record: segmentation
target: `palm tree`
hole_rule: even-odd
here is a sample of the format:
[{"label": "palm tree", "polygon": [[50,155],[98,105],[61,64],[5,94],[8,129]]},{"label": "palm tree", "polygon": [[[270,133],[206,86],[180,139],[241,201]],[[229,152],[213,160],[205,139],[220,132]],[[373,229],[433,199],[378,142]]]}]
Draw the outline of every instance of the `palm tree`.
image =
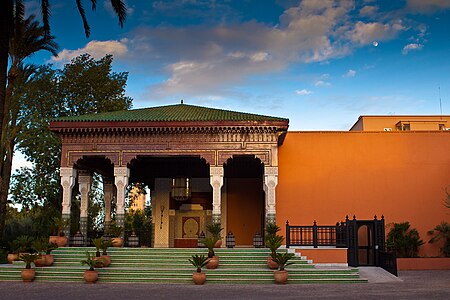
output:
[{"label": "palm tree", "polygon": [[[9,52],[10,64],[3,111],[4,113],[2,127],[2,138],[0,142],[1,147],[0,152],[0,200],[2,210],[6,208],[6,204],[12,167],[13,152],[21,126],[18,119],[21,105],[20,101],[20,97],[14,97],[14,91],[19,87],[25,85],[27,81],[31,78],[35,70],[35,66],[23,66],[24,59],[41,50],[46,50],[50,52],[54,55],[57,55],[58,47],[54,40],[53,36],[46,36],[44,28],[36,21],[33,15],[24,20],[15,24],[15,34],[9,41]],[[0,215],[1,225],[3,226],[4,215]],[[1,227],[0,232],[3,232],[3,227]]]},{"label": "palm tree", "polygon": [[[23,0],[1,0],[0,3],[0,93],[0,123],[1,127],[0,142],[6,141],[6,126],[9,121],[10,108],[7,104],[7,85],[10,79],[7,75],[8,73],[8,58],[10,51],[10,40],[16,38],[20,31],[18,31],[25,15],[25,8]],[[3,233],[6,214],[6,202],[9,184],[10,171],[7,165],[2,163],[7,157],[6,151],[0,155],[0,241],[3,237]],[[50,27],[49,20],[51,12],[50,0],[41,0],[41,10],[43,22],[44,37],[50,40]],[[118,17],[120,26],[122,27],[126,17],[126,8],[125,1],[121,0],[111,0],[111,4]],[[86,37],[90,36],[90,28],[86,18],[82,0],[75,0],[80,15],[82,19]],[[91,0],[92,10],[96,10],[96,4],[97,0]]]}]

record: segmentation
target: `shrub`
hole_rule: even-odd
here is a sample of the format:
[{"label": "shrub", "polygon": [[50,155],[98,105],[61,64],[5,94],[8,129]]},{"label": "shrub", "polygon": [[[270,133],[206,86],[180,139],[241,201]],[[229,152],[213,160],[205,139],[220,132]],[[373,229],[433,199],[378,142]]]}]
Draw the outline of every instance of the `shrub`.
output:
[{"label": "shrub", "polygon": [[444,245],[442,249],[441,247],[441,252],[443,256],[448,257],[450,257],[450,224],[446,222],[441,222],[441,224],[437,225],[434,229],[429,231],[428,234],[430,235],[434,235],[429,241],[429,243],[432,243],[440,241],[441,239],[444,240]]},{"label": "shrub", "polygon": [[425,243],[420,239],[418,231],[416,229],[410,228],[410,222],[403,222],[401,223],[393,223],[393,226],[388,234],[387,244],[387,248],[392,250],[396,250],[397,257],[403,258],[404,257],[418,257],[418,248]]}]

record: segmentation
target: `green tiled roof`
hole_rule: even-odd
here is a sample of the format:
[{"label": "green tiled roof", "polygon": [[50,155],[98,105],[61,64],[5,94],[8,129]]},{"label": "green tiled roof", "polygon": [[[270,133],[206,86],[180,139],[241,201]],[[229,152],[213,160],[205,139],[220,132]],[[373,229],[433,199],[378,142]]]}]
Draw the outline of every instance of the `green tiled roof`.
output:
[{"label": "green tiled roof", "polygon": [[140,121],[147,122],[199,122],[236,121],[288,121],[288,119],[232,111],[216,109],[184,104],[172,105],[130,110],[110,112],[70,117],[64,117],[53,120],[56,121],[79,122],[91,122],[114,121],[123,122],[121,121],[136,122]]}]

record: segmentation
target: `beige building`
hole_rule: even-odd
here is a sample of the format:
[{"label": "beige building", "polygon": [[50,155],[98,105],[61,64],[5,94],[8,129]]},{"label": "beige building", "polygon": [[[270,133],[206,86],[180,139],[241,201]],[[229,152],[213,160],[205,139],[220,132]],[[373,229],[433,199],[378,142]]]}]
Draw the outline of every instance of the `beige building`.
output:
[{"label": "beige building", "polygon": [[437,115],[421,116],[400,115],[398,116],[360,116],[355,124],[351,127],[350,131],[427,131],[450,130],[450,115],[445,115],[441,116]]}]

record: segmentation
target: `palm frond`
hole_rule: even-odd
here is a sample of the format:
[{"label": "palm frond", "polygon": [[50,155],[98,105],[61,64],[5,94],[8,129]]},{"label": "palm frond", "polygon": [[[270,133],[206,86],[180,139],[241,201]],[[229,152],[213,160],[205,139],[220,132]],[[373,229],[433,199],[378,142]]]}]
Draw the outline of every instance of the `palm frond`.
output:
[{"label": "palm frond", "polygon": [[49,0],[41,0],[41,9],[43,25],[44,30],[45,34],[45,37],[49,37],[50,35],[50,25],[49,21],[51,14],[51,9],[50,5]]},{"label": "palm frond", "polygon": [[119,0],[111,0],[111,4],[114,10],[118,17],[120,26],[123,27],[126,17],[127,8],[126,5],[125,1]]},{"label": "palm frond", "polygon": [[81,1],[82,0],[76,0],[77,7],[83,22],[84,29],[86,37],[89,37],[90,35],[90,27],[88,23],[83,5]]}]

